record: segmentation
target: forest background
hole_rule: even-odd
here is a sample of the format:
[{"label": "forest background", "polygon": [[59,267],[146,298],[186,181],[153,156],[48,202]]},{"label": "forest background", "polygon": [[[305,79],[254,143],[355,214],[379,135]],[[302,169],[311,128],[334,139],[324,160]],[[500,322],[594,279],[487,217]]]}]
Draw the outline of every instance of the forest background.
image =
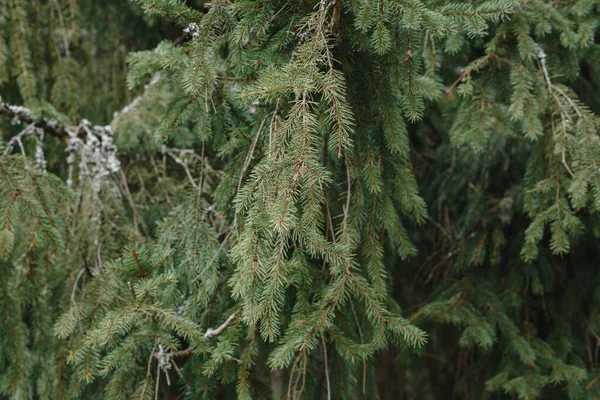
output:
[{"label": "forest background", "polygon": [[600,213],[600,2],[596,0],[331,0],[106,0],[0,0],[0,397],[14,399],[262,399],[600,399]]}]

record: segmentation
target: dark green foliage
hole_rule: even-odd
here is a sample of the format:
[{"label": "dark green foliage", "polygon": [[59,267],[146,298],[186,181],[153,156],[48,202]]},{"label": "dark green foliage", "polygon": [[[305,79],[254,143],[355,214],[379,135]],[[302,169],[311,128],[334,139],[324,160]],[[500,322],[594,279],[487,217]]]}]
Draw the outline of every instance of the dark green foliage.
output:
[{"label": "dark green foliage", "polygon": [[0,392],[12,398],[249,398],[593,399],[600,398],[600,306],[597,238],[600,232],[599,44],[600,4],[595,1],[500,0],[459,2],[424,0],[224,0],[46,1],[3,0],[0,4],[0,111],[3,134],[0,161]]}]

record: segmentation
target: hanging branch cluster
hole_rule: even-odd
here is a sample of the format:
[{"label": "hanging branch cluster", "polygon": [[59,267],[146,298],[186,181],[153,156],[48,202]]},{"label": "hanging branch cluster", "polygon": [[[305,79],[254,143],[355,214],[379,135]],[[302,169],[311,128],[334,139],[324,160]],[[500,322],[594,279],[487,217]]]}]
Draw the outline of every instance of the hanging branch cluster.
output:
[{"label": "hanging branch cluster", "polygon": [[[391,374],[407,398],[511,396],[532,400],[556,393],[575,399],[600,397],[598,348],[600,327],[598,284],[595,232],[600,232],[600,150],[598,106],[587,87],[596,88],[598,4],[587,1],[562,2],[495,0],[460,2],[429,0],[212,0],[197,8],[182,0],[136,0],[120,5],[88,0],[40,2],[0,1],[0,86],[8,92],[0,104],[4,132],[0,171],[0,320],[8,333],[0,336],[0,393],[15,397],[150,399],[171,396],[250,399],[278,393],[289,398],[366,398],[377,393],[379,377]],[[153,49],[127,53],[130,48],[158,43],[156,18],[175,24],[185,33],[175,43],[163,41]],[[396,363],[383,372],[376,360],[392,347]],[[145,91],[130,101],[124,86]],[[110,126],[94,125],[80,115],[95,121],[112,120]],[[39,38],[32,26],[50,34]]]}]

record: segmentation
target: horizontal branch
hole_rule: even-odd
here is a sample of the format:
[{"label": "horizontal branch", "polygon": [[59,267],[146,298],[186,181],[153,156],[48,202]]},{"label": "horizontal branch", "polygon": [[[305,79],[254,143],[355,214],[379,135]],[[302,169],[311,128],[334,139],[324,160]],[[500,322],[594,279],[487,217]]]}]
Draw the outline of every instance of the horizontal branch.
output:
[{"label": "horizontal branch", "polygon": [[27,124],[31,124],[36,128],[43,130],[47,134],[56,137],[63,137],[67,138],[73,136],[84,137],[87,132],[86,128],[93,130],[93,127],[90,122],[84,119],[78,126],[68,126],[54,119],[48,119],[42,118],[35,120],[31,115],[31,110],[25,107],[12,105],[0,101],[0,115],[4,115],[13,119],[16,123]]},{"label": "horizontal branch", "polygon": [[514,14],[514,11],[510,9],[493,9],[489,10],[478,10],[462,11],[458,11],[442,12],[442,15],[446,16],[455,17],[467,17],[480,16],[495,15]]},{"label": "horizontal branch", "polygon": [[174,352],[163,354],[158,353],[154,352],[154,356],[156,359],[160,359],[163,357],[171,358],[186,357],[192,354],[193,352],[193,348],[191,347],[186,348],[186,349]]},{"label": "horizontal branch", "polygon": [[[32,128],[38,128],[48,135],[61,138],[76,137],[84,138],[88,133],[100,137],[108,133],[112,136],[112,129],[109,125],[105,126],[93,125],[86,119],[82,119],[79,125],[75,126],[69,126],[55,119],[40,118],[36,120],[31,115],[31,110],[23,106],[12,105],[8,103],[3,102],[0,96],[0,115],[4,115],[10,117],[16,123],[32,125]],[[115,112],[113,116],[116,119],[119,115],[128,113],[139,104],[143,95],[135,98],[131,103],[127,105],[119,112]],[[144,88],[147,89],[157,84],[162,76],[158,73],[153,76],[151,80]]]}]

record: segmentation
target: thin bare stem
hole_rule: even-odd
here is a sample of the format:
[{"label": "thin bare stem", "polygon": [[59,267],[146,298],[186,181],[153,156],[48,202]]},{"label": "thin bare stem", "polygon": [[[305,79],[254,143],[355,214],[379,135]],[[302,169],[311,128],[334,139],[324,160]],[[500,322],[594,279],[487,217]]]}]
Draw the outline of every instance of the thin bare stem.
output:
[{"label": "thin bare stem", "polygon": [[208,328],[205,334],[204,335],[205,338],[210,338],[218,335],[224,331],[238,315],[240,313],[241,309],[242,308],[240,308],[228,317],[228,319],[221,325],[217,328],[216,329]]},{"label": "thin bare stem", "polygon": [[160,363],[158,363],[157,366],[156,380],[155,391],[155,400],[158,400],[158,394],[160,378]]},{"label": "thin bare stem", "polygon": [[75,304],[75,295],[79,280],[80,280],[82,276],[85,271],[85,268],[82,268],[79,272],[74,283],[71,295],[71,301],[74,306]]},{"label": "thin bare stem", "polygon": [[[250,164],[253,157],[257,142],[265,124],[267,118],[263,118],[259,127],[257,131],[254,139],[251,145],[248,153],[244,162],[240,175],[236,191],[236,195],[239,193],[246,171]],[[234,218],[234,226],[237,226],[237,213],[235,213]]]},{"label": "thin bare stem", "polygon": [[331,400],[331,389],[329,373],[328,364],[327,346],[325,340],[324,335],[321,335],[323,349],[324,353],[325,373],[326,380],[327,394],[327,400]]},{"label": "thin bare stem", "polygon": [[144,382],[144,385],[141,392],[140,398],[144,399],[144,396],[146,389],[149,378],[150,380],[151,374],[151,368],[152,360],[155,355],[156,346],[156,342],[152,349],[147,365],[147,373],[146,378]]}]

